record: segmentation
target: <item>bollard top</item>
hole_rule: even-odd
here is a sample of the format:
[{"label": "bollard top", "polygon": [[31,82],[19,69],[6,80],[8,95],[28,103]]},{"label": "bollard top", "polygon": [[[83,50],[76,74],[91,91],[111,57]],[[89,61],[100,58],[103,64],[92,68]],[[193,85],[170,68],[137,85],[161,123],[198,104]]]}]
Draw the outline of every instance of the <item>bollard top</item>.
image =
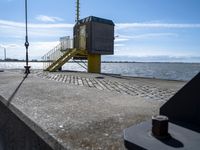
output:
[{"label": "bollard top", "polygon": [[163,121],[168,121],[169,120],[167,116],[161,115],[154,115],[153,117],[152,115],[152,120]]}]

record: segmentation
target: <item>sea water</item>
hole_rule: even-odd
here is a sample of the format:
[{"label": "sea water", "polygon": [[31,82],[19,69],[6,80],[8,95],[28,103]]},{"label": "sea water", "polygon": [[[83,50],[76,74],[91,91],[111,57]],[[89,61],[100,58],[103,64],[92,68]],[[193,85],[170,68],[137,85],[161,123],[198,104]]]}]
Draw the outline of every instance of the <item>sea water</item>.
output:
[{"label": "sea water", "polygon": [[[133,63],[102,63],[101,69],[102,73],[106,73],[119,74],[126,76],[140,77],[144,77],[162,79],[177,80],[181,80],[188,81],[193,77],[199,72],[200,72],[200,63],[162,63],[154,62],[156,63],[150,62],[135,62]],[[25,62],[0,62],[0,69],[23,69]],[[76,63],[68,63],[63,66],[63,70],[82,71],[86,71],[86,69],[85,69]],[[31,69],[43,69],[43,63],[41,62],[30,62],[29,64],[31,67]]]}]

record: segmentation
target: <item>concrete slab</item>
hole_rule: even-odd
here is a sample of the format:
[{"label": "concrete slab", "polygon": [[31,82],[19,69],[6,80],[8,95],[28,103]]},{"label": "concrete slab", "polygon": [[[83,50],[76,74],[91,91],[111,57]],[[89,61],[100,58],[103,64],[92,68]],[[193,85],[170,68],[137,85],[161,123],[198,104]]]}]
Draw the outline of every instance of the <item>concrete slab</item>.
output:
[{"label": "concrete slab", "polygon": [[[153,115],[158,113],[159,108],[163,103],[163,101],[149,101],[142,97],[122,93],[110,90],[102,90],[95,88],[85,86],[81,86],[77,84],[71,84],[67,82],[63,82],[57,78],[56,80],[50,80],[47,78],[42,78],[33,73],[31,74],[24,80],[24,74],[19,71],[5,71],[0,73],[0,96],[1,94],[0,101],[2,102],[13,112],[28,126],[36,133],[47,143],[54,149],[124,149],[123,138],[123,129],[148,119]],[[167,84],[171,88],[177,90],[185,84],[184,82],[173,81],[170,85],[169,81],[145,79],[146,83],[139,81],[143,79],[127,79],[103,76],[113,82],[117,81],[121,83],[127,82],[133,85],[137,82],[137,85],[150,83],[152,85],[155,83],[161,87]],[[89,79],[93,78],[98,75],[90,74],[86,74],[82,75],[78,73],[71,73],[72,78],[75,76],[88,78]]]}]

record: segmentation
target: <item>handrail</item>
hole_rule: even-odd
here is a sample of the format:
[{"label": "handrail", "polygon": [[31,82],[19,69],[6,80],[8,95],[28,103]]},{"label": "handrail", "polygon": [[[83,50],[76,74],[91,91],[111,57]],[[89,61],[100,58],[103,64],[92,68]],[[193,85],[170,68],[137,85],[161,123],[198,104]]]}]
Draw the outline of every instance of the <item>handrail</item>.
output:
[{"label": "handrail", "polygon": [[[66,54],[69,53],[70,55],[73,45],[72,47],[73,43],[72,45],[73,41],[74,40],[69,38],[69,37],[63,38],[61,38],[60,43],[48,52],[42,57],[43,61],[43,70],[48,70],[49,66],[51,69],[51,65],[52,65],[58,61]],[[81,61],[78,62],[74,60],[72,61],[76,63],[85,69],[87,70],[87,66],[85,62]],[[80,51],[78,52],[82,53],[84,52]]]},{"label": "handrail", "polygon": [[43,69],[45,69],[49,66],[60,57],[64,54],[61,52],[61,44],[58,44],[58,45],[44,55],[42,58],[44,61],[43,65]]},{"label": "handrail", "polygon": [[42,58],[44,62],[43,65],[43,69],[45,70],[47,68],[54,62],[62,56],[63,56],[64,53],[62,53],[67,51],[65,50],[69,50],[67,49],[72,48],[72,46],[73,40],[71,39],[67,39],[66,41],[62,41],[56,46],[44,55]]}]

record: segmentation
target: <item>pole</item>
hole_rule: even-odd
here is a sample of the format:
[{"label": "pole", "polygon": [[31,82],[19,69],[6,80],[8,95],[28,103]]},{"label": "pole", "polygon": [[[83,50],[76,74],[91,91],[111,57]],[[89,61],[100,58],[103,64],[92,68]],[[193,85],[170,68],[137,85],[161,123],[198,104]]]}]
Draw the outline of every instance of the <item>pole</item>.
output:
[{"label": "pole", "polygon": [[6,62],[6,48],[4,48],[4,59]]},{"label": "pole", "polygon": [[80,21],[79,20],[80,14],[80,4],[79,0],[77,0],[76,3],[76,22]]},{"label": "pole", "polygon": [[27,0],[25,0],[25,28],[26,32],[25,41],[25,45],[24,43],[26,50],[26,66],[24,66],[25,70],[25,74],[29,74],[30,72],[30,66],[28,66],[28,49],[29,45],[28,38],[28,34],[27,19]]}]

